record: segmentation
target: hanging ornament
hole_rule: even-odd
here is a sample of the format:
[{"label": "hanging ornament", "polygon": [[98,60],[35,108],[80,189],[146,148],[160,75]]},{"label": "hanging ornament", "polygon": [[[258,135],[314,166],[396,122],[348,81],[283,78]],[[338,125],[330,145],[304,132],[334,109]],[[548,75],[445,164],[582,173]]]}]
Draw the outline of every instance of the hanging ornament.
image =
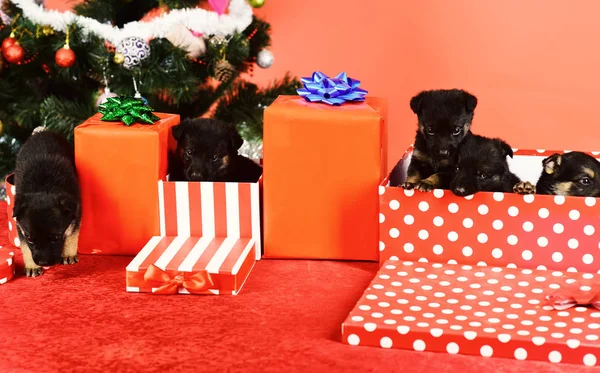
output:
[{"label": "hanging ornament", "polygon": [[132,36],[124,39],[120,42],[116,49],[115,60],[117,64],[117,55],[123,55],[123,66],[128,69],[138,66],[141,62],[150,56],[150,46],[143,39],[139,37]]},{"label": "hanging ornament", "polygon": [[267,68],[271,67],[274,61],[274,57],[271,51],[267,49],[263,49],[258,53],[257,58],[257,64],[262,68]]},{"label": "hanging ornament", "polygon": [[22,61],[25,53],[23,48],[17,42],[6,49],[3,49],[3,55],[8,62],[11,63],[16,64]]},{"label": "hanging ornament", "polygon": [[65,68],[69,68],[74,64],[76,60],[76,56],[74,52],[70,49],[69,42],[69,27],[67,27],[66,32],[66,36],[65,45],[55,53],[55,60],[58,66]]},{"label": "hanging ornament", "polygon": [[113,59],[116,64],[121,64],[123,63],[125,59],[124,55],[120,53],[116,53]]},{"label": "hanging ornament", "polygon": [[141,101],[146,105],[148,105],[148,101],[146,98],[142,97],[139,91],[138,90],[137,83],[135,79],[135,77],[132,77],[134,88],[135,93],[133,97]]},{"label": "hanging ornament", "polygon": [[265,0],[248,0],[248,4],[254,8],[259,8],[263,6],[265,2]]},{"label": "hanging ornament", "polygon": [[230,80],[233,76],[235,69],[227,60],[224,59],[217,62],[214,69],[214,75],[218,80],[222,82],[226,82]]},{"label": "hanging ornament", "polygon": [[216,13],[220,15],[224,14],[227,8],[229,1],[230,0],[208,0],[208,1],[210,5]]},{"label": "hanging ornament", "polygon": [[4,128],[3,123],[0,119],[0,136],[2,136],[4,132]]},{"label": "hanging ornament", "polygon": [[3,40],[2,43],[1,47],[2,51],[6,50],[7,49],[11,46],[15,44],[17,41],[15,37],[14,32],[12,32],[9,37]]},{"label": "hanging ornament", "polygon": [[196,33],[196,35],[186,27],[180,24],[175,27],[167,34],[166,39],[170,42],[175,46],[183,49],[187,51],[188,55],[192,58],[196,58],[202,55],[206,52],[206,45],[203,38],[201,34]]},{"label": "hanging ornament", "polygon": [[111,91],[108,85],[108,80],[106,74],[106,68],[107,67],[103,66],[103,76],[104,84],[105,86],[102,94],[97,98],[96,103],[96,108],[97,108],[101,105],[107,102],[108,99],[112,97],[118,97],[118,95],[112,92]]}]

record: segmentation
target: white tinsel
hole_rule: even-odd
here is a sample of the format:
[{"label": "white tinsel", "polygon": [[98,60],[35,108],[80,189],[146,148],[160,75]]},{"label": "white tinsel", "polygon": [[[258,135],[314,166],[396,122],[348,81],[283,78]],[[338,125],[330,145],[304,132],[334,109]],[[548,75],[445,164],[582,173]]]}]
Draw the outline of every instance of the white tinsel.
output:
[{"label": "white tinsel", "polygon": [[55,30],[64,32],[69,24],[77,23],[83,30],[84,34],[94,34],[116,45],[124,38],[132,36],[140,37],[146,40],[166,37],[174,26],[181,24],[194,31],[208,35],[213,34],[230,34],[243,31],[252,23],[252,7],[244,0],[231,0],[229,6],[229,14],[219,15],[215,12],[197,8],[171,10],[170,12],[147,22],[131,22],[119,28],[107,24],[103,24],[93,19],[77,15],[70,11],[64,12],[53,10],[47,10],[41,5],[37,5],[35,0],[12,0],[13,3],[22,9],[23,16],[38,24],[48,25]]}]

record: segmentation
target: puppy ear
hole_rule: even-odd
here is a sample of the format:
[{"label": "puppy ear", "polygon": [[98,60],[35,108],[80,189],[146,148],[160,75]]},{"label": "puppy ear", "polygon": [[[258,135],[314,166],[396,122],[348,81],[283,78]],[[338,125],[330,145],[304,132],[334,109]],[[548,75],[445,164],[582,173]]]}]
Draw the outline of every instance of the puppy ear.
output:
[{"label": "puppy ear", "polygon": [[560,168],[562,161],[562,157],[560,154],[556,153],[552,155],[543,160],[542,163],[544,168],[544,172],[551,175],[552,174],[556,173]]},{"label": "puppy ear", "polygon": [[236,128],[235,125],[231,125],[230,135],[231,145],[233,149],[237,151],[243,144],[243,140]]},{"label": "puppy ear", "polygon": [[61,195],[58,201],[58,205],[60,210],[63,215],[72,216],[74,217],[77,209],[77,205],[75,201],[71,198],[65,195]]},{"label": "puppy ear", "polygon": [[500,145],[502,150],[503,150],[505,156],[510,156],[508,157],[513,158],[514,154],[512,149],[505,141],[501,140],[498,139]]},{"label": "puppy ear", "polygon": [[428,92],[424,91],[422,92],[421,92],[415,96],[410,100],[410,106],[413,112],[418,115],[420,113],[420,109],[421,105],[423,99],[427,93]]},{"label": "puppy ear", "polygon": [[185,131],[185,125],[186,121],[183,122],[173,127],[172,128],[172,133],[175,140],[179,142],[182,138]]},{"label": "puppy ear", "polygon": [[468,113],[469,113],[473,112],[477,105],[477,98],[473,95],[465,91],[463,91],[463,95],[464,99],[465,107]]}]

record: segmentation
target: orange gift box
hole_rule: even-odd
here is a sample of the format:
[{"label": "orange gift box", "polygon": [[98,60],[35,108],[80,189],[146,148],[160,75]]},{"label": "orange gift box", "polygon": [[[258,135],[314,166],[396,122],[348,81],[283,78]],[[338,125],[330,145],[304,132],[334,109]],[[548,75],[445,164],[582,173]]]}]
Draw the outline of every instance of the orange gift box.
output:
[{"label": "orange gift box", "polygon": [[297,96],[281,96],[265,110],[264,117],[263,149],[264,159],[264,256],[272,258],[293,258],[359,260],[378,260],[378,196],[375,190],[387,173],[387,102],[379,98],[367,98],[365,102],[333,106],[317,103],[309,103]]},{"label": "orange gift box", "polygon": [[157,181],[165,179],[168,172],[168,150],[176,147],[170,128],[180,123],[180,115],[155,113],[161,119],[151,125],[135,124],[129,127],[120,122],[105,122],[100,120],[102,114],[96,114],[75,129],[75,157],[81,190],[82,204],[82,221],[79,242],[79,253],[87,254],[94,253],[125,255],[135,255],[147,243],[148,238],[159,234],[159,214]]}]

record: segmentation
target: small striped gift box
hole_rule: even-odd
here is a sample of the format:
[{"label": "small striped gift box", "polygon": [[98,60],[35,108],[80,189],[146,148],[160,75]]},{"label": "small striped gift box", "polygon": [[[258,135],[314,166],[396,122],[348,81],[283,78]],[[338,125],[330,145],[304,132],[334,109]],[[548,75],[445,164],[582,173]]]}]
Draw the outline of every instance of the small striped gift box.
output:
[{"label": "small striped gift box", "polygon": [[240,290],[257,260],[261,259],[260,183],[183,182],[158,181],[158,189],[160,228],[160,236],[152,237],[146,245],[126,268],[126,284],[128,292],[145,292],[157,294],[229,294],[236,295]]}]

